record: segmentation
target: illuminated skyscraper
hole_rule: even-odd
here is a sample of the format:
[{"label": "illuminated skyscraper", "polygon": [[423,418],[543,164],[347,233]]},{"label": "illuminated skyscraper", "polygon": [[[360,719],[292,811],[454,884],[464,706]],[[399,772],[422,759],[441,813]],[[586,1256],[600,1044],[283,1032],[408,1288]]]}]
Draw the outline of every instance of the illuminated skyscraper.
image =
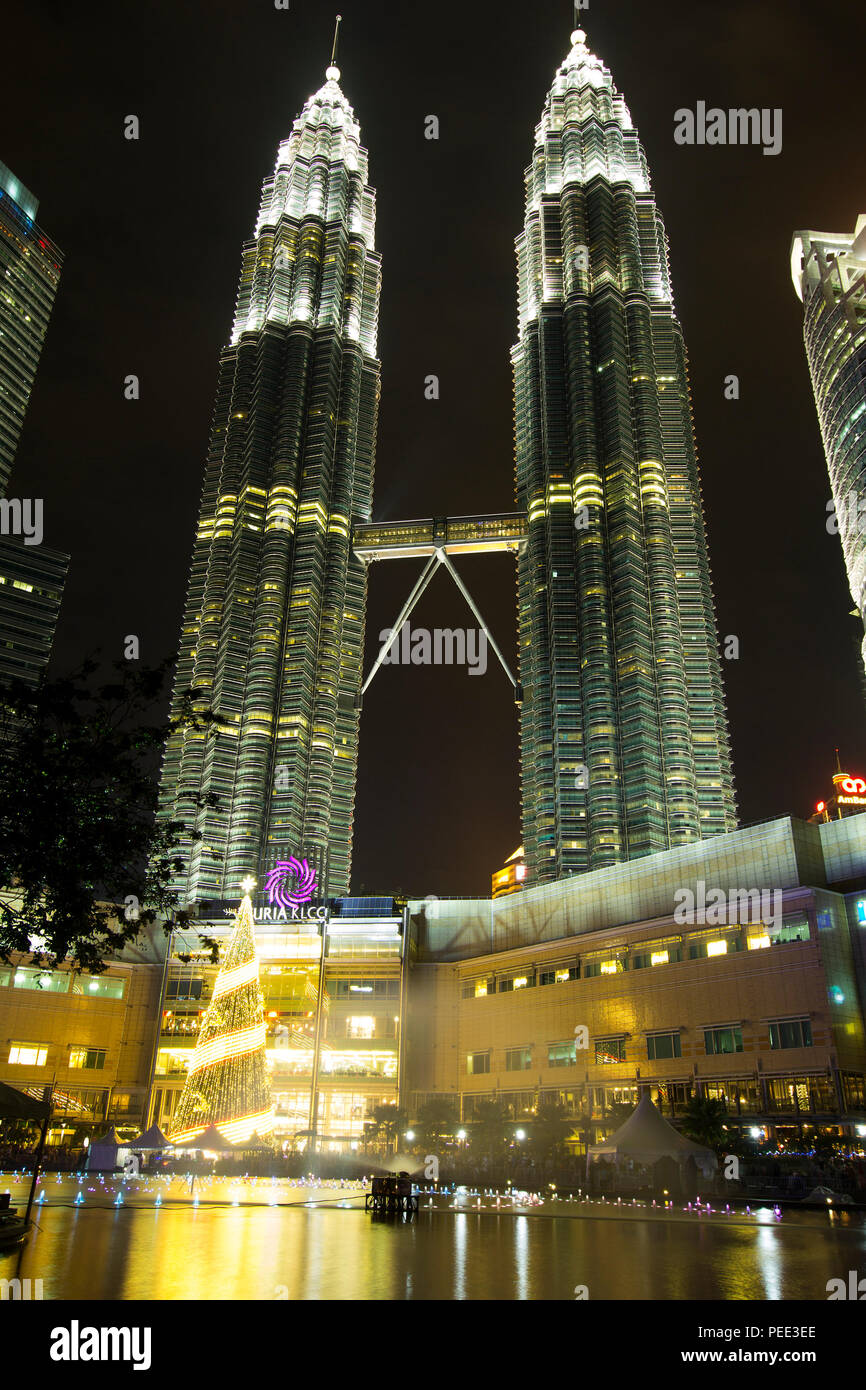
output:
[{"label": "illuminated skyscraper", "polygon": [[0,162],[0,337],[0,497],[5,495],[59,280],[63,257],[61,252],[34,222],[39,202],[4,164]]},{"label": "illuminated skyscraper", "polygon": [[[381,261],[374,248],[375,196],[367,177],[368,158],[352,108],[341,90],[339,70],[332,65],[278,150],[274,173],[265,179],[254,236],[244,246],[234,328],[220,359],[217,394],[180,648],[176,693],[193,686],[221,720],[213,735],[180,734],[169,743],[164,764],[160,814],[197,825],[204,838],[187,849],[188,873],[180,887],[193,899],[236,896],[240,879],[292,856],[304,857],[318,870],[318,890],[339,894],[349,888],[366,593],[365,569],[349,550],[352,521],[370,520],[380,373],[376,350]],[[218,793],[220,808],[196,813],[193,797]]]},{"label": "illuminated skyscraper", "polygon": [[[795,289],[804,307],[804,340],[831,483],[835,524],[842,541],[851,592],[866,627],[866,214],[859,215],[852,235],[800,230],[792,239],[791,269]],[[866,640],[861,651],[866,663]]]},{"label": "illuminated skyscraper", "polygon": [[[60,277],[63,255],[35,222],[39,202],[4,163],[0,162],[0,393],[0,499],[5,497]],[[32,687],[42,677],[48,665],[70,557],[40,544],[27,544],[11,522],[21,503],[20,493],[17,501],[10,501],[0,545],[0,681],[20,680]]]},{"label": "illuminated skyscraper", "polygon": [[672,302],[666,230],[653,195],[647,162],[627,105],[579,30],[549,92],[526,175],[525,227],[517,239],[519,338],[513,350],[517,499],[529,517],[529,539],[518,561],[523,835],[530,883],[594,869],[731,830],[736,824],[732,773],[683,337]]}]

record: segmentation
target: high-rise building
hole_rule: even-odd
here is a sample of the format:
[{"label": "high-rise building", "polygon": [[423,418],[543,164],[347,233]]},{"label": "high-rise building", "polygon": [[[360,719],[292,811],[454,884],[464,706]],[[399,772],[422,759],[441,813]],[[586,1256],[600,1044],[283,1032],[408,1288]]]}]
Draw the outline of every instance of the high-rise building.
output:
[{"label": "high-rise building", "polygon": [[39,203],[4,163],[0,162],[0,273],[2,280],[0,299],[0,497],[5,495],[59,280],[63,255],[34,222]]},{"label": "high-rise building", "polygon": [[517,239],[519,338],[513,349],[517,500],[529,520],[529,538],[518,559],[519,647],[523,701],[521,712],[522,813],[528,882],[562,878],[732,830],[736,823],[732,772],[683,336],[672,301],[666,231],[653,194],[647,161],[627,107],[608,70],[577,31],[547,97],[526,176],[525,226]]},{"label": "high-rise building", "polygon": [[[804,340],[831,483],[833,516],[828,523],[841,537],[852,597],[866,626],[866,214],[859,215],[853,233],[796,232],[792,242],[791,271],[796,292],[804,305]],[[866,663],[866,640],[861,650]]]},{"label": "high-rise building", "polygon": [[[3,280],[0,295],[0,499],[5,496],[59,280],[63,255],[34,221],[39,205],[33,194],[0,161],[0,271]],[[31,521],[42,500],[20,498],[3,504],[3,533],[0,539],[0,682],[16,679],[34,686],[48,667],[70,556],[26,541],[12,523],[26,512]]]},{"label": "high-rise building", "polygon": [[[368,158],[352,108],[340,88],[340,72],[333,64],[279,148],[273,174],[265,178],[254,236],[244,246],[234,328],[220,359],[217,394],[180,648],[175,694],[194,686],[220,719],[208,738],[192,731],[170,740],[164,764],[160,814],[198,826],[203,839],[187,848],[187,873],[179,887],[190,900],[235,896],[245,874],[263,875],[273,863],[303,856],[317,871],[317,892],[347,891],[351,857],[366,594],[365,568],[349,548],[352,523],[370,519],[381,364],[375,358],[381,263],[374,246],[375,194],[368,182]],[[196,813],[195,796],[217,793],[219,807]]]},{"label": "high-rise building", "polygon": [[70,557],[66,554],[41,546],[27,546],[18,538],[2,538],[0,542],[0,682],[16,680],[35,687],[48,665]]}]

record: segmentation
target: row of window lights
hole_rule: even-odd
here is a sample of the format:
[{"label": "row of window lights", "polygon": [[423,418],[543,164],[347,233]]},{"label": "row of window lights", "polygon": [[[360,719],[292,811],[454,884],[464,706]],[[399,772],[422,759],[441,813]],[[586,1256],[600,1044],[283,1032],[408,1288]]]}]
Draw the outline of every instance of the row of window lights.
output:
[{"label": "row of window lights", "polygon": [[[811,1024],[808,1019],[776,1020],[769,1024],[769,1038],[771,1051],[813,1046]],[[706,1056],[739,1054],[744,1051],[742,1027],[730,1026],[703,1029]],[[666,1060],[682,1057],[680,1031],[650,1033],[646,1038],[647,1060]],[[626,1061],[625,1038],[609,1037],[596,1039],[594,1047],[596,1065],[621,1063]],[[551,1067],[574,1066],[578,1062],[576,1042],[547,1045],[547,1065]],[[529,1070],[532,1065],[532,1046],[505,1049],[505,1071]],[[467,1074],[490,1074],[491,1051],[467,1054]]]},{"label": "row of window lights", "polygon": [[[647,964],[645,957],[649,956],[649,965],[653,967],[681,961],[681,947],[662,949],[650,952],[636,953],[632,956],[633,964],[643,966]],[[584,962],[584,976],[622,973],[626,967],[624,957],[618,956],[608,960]],[[580,967],[574,966],[539,972],[538,977],[539,984],[561,983],[580,978]],[[498,980],[500,992],[530,987],[536,983],[535,971],[525,975],[521,975]],[[463,983],[463,997],[483,997],[488,995],[490,980],[483,979]],[[701,943],[707,957],[711,958],[726,955],[729,949],[728,939],[722,938]],[[773,944],[770,935],[764,934],[747,937],[747,949],[752,950],[769,948]],[[701,949],[698,943],[693,943],[689,950]],[[808,940],[808,932],[796,939]]]},{"label": "row of window lights", "polygon": [[[10,1046],[7,1064],[40,1067],[46,1065],[48,1044],[30,1044],[13,1042]],[[103,1069],[105,1064],[106,1050],[83,1047],[73,1047],[70,1049],[68,1066],[73,1069]]]}]

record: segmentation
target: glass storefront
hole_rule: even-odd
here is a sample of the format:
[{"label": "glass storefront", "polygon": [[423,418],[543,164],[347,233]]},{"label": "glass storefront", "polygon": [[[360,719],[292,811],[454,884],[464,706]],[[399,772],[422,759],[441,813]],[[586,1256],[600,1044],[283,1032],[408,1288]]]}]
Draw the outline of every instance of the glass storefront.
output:
[{"label": "glass storefront", "polygon": [[[369,919],[332,917],[321,935],[304,923],[294,932],[286,925],[256,924],[256,942],[266,1030],[266,1055],[274,1107],[276,1140],[288,1150],[304,1150],[310,1142],[316,1091],[317,1141],[322,1148],[337,1151],[359,1148],[374,1135],[376,1108],[398,1103],[403,975],[403,917],[391,916]],[[219,970],[194,936],[178,933],[173,941],[163,1003],[161,1034],[156,1066],[152,1118],[167,1130],[194,1052],[196,1040]],[[202,929],[225,945],[233,924],[230,920],[203,924]]]}]

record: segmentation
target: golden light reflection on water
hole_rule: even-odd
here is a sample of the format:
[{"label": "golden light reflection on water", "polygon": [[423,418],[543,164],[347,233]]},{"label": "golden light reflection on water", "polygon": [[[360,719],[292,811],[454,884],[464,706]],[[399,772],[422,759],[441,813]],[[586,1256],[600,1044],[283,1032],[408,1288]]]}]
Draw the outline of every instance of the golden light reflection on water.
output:
[{"label": "golden light reflection on water", "polygon": [[826,1299],[827,1279],[866,1273],[866,1227],[861,1219],[843,1225],[798,1212],[748,1225],[711,1217],[690,1222],[659,1219],[633,1220],[423,1211],[412,1223],[375,1222],[363,1209],[329,1206],[76,1209],[45,1206],[38,1214],[39,1227],[18,1261],[17,1254],[0,1256],[0,1277],[42,1278],[45,1298],[189,1300],[236,1300],[573,1299],[576,1285],[587,1285],[590,1299],[649,1300]]}]

